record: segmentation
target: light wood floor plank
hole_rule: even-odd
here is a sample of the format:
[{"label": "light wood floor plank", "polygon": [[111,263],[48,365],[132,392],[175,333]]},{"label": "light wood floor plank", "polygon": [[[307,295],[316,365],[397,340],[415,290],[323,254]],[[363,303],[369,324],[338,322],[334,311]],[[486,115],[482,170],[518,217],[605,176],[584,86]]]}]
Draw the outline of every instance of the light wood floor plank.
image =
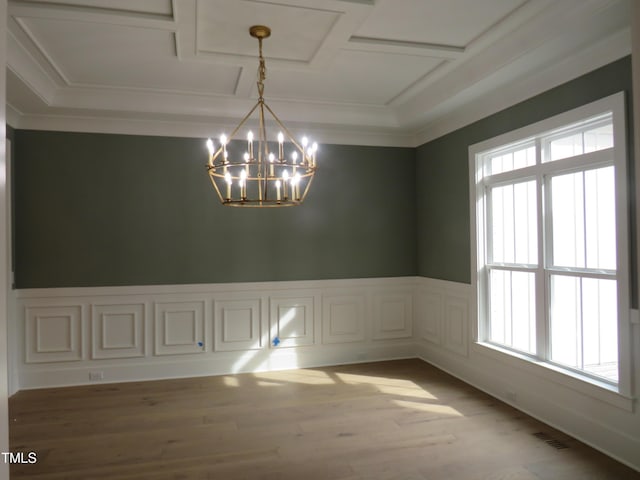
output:
[{"label": "light wood floor plank", "polygon": [[[571,479],[640,480],[640,474],[458,380],[416,359],[290,371],[38,390],[20,392],[10,399],[10,442],[12,451],[37,452],[37,464],[11,465],[11,479],[65,480],[199,480],[203,479],[288,480],[558,480]],[[532,434],[540,431],[569,447],[558,450]]]}]

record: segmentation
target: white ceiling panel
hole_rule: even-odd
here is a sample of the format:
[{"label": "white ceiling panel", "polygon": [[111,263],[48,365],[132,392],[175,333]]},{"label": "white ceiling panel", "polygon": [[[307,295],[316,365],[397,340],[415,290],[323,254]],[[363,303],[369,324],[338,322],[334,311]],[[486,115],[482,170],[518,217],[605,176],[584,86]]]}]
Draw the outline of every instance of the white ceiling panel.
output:
[{"label": "white ceiling panel", "polygon": [[358,51],[344,50],[339,52],[329,67],[321,70],[290,71],[282,69],[270,69],[267,73],[267,79],[265,83],[265,98],[275,97],[280,99],[292,96],[307,100],[330,102],[341,102],[357,104],[385,105],[411,84],[437,67],[443,60],[427,57]]},{"label": "white ceiling panel", "polygon": [[90,9],[96,8],[106,10],[111,10],[159,15],[170,16],[173,14],[172,4],[171,0],[66,0],[62,1],[58,0],[24,0],[24,3],[37,3],[44,4],[83,7]]},{"label": "white ceiling panel", "polygon": [[524,3],[526,0],[478,0],[474,1],[464,0],[379,0],[374,10],[361,27],[355,32],[354,36],[360,37],[460,47],[464,47]]},{"label": "white ceiling panel", "polygon": [[[196,62],[179,62],[176,56],[174,34],[167,31],[84,22],[70,22],[42,19],[26,19],[23,24],[34,40],[41,48],[61,75],[72,85],[125,87],[176,90],[188,92],[194,91],[230,95],[234,93],[240,70],[238,66],[222,65],[218,66]],[[60,35],[59,31],[66,31],[66,35]]]},{"label": "white ceiling panel", "polygon": [[341,13],[315,8],[306,8],[280,4],[238,0],[200,0],[197,5],[197,51],[203,52],[234,55],[257,56],[258,42],[248,34],[251,25],[268,25],[272,30],[272,35],[263,42],[269,46],[265,51],[265,57],[307,62],[311,61],[313,56],[327,36]]}]

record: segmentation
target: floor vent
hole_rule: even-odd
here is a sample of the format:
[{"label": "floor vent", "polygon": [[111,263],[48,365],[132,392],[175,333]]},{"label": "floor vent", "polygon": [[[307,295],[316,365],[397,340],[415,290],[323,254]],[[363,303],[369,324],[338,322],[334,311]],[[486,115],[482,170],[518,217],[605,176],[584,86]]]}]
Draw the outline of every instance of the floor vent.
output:
[{"label": "floor vent", "polygon": [[547,444],[558,450],[570,448],[568,445],[553,437],[543,432],[537,432],[532,434],[534,436],[539,439],[543,441]]}]

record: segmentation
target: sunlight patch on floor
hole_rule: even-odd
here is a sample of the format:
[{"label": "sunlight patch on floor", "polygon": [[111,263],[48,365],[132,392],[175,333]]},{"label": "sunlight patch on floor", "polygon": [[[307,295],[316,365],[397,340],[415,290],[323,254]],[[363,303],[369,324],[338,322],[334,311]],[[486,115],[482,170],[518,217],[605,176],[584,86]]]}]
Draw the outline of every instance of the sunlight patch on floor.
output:
[{"label": "sunlight patch on floor", "polygon": [[[309,370],[301,369],[303,370],[288,371],[286,377],[286,383],[298,383],[312,385],[323,385],[334,384],[334,381],[327,373],[315,370]],[[263,372],[261,373],[256,373],[255,377],[262,380],[283,381],[282,374],[275,372]]]},{"label": "sunlight patch on floor", "polygon": [[438,398],[421,388],[415,386],[411,388],[383,385],[378,385],[376,386],[381,393],[386,394],[400,396],[418,398],[422,399],[435,400]]},{"label": "sunlight patch on floor", "polygon": [[393,403],[401,407],[424,412],[446,415],[451,416],[460,417],[465,416],[457,410],[447,405],[424,403],[402,400],[393,400]]},{"label": "sunlight patch on floor", "polygon": [[229,387],[238,387],[240,386],[238,377],[232,376],[224,376],[223,379],[225,385]]}]

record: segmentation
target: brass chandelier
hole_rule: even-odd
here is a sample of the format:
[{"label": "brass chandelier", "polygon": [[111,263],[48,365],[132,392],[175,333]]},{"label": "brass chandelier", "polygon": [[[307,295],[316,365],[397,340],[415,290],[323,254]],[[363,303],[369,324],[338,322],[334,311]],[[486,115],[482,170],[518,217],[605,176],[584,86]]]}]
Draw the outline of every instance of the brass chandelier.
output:
[{"label": "brass chandelier", "polygon": [[[299,205],[303,202],[308,192],[316,171],[316,161],[317,143],[311,143],[305,136],[298,142],[266,103],[263,96],[266,67],[262,52],[262,40],[270,36],[271,32],[269,27],[259,25],[250,27],[249,34],[259,41],[259,62],[257,88],[259,97],[257,102],[228,137],[224,134],[220,136],[220,145],[216,150],[210,137],[207,141],[209,156],[207,168],[212,183],[223,205],[245,207],[278,207]],[[257,135],[249,130],[246,134],[246,148],[236,148],[245,144],[241,141],[231,142],[240,133],[246,130],[245,124],[257,110],[258,114]],[[265,112],[269,113],[280,130],[275,138],[269,140],[265,118]]]}]

